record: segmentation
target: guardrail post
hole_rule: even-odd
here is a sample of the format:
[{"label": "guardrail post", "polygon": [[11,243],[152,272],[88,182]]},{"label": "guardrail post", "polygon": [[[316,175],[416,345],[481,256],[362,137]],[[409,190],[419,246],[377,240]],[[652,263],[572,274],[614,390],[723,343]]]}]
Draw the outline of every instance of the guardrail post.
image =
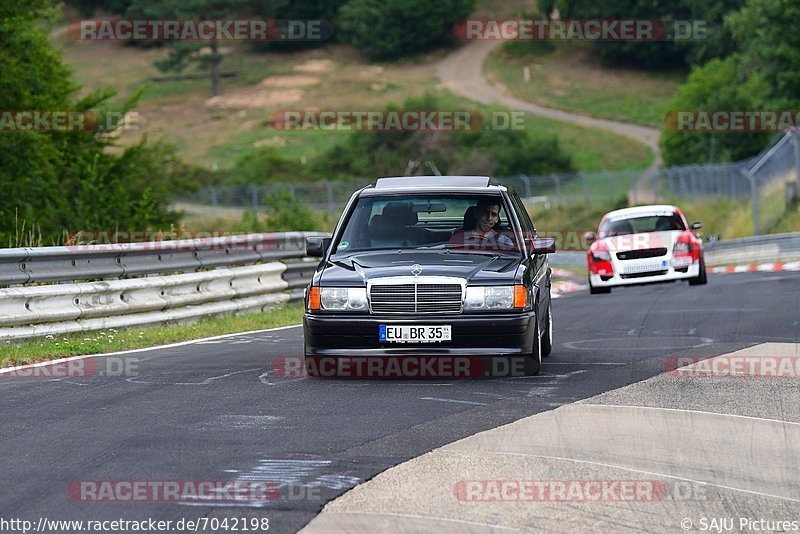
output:
[{"label": "guardrail post", "polygon": [[522,179],[525,185],[525,196],[526,198],[530,198],[532,196],[529,178],[525,175],[520,174],[520,179]]},{"label": "guardrail post", "polygon": [[562,203],[561,190],[561,182],[560,178],[557,174],[553,173],[552,176],[554,180],[555,184],[556,194],[557,200],[557,204],[559,207],[563,205]]},{"label": "guardrail post", "polygon": [[798,137],[798,132],[794,132],[790,133],[791,137],[791,141],[794,149],[795,165],[795,184],[796,182],[795,190],[800,194],[800,140]]},{"label": "guardrail post", "polygon": [[326,188],[328,207],[328,212],[332,214],[335,210],[334,204],[333,189],[332,183],[326,179]]},{"label": "guardrail post", "polygon": [[588,178],[585,173],[582,172],[578,174],[582,177],[583,189],[584,203],[588,205],[589,199],[588,182]]},{"label": "guardrail post", "polygon": [[751,196],[754,236],[760,235],[759,210],[759,193],[757,184],[754,175],[746,169],[742,169],[741,172],[747,178],[750,183]]},{"label": "guardrail post", "polygon": [[213,186],[209,186],[208,189],[210,196],[211,203],[212,207],[217,207],[218,205],[218,201],[216,188]]},{"label": "guardrail post", "polygon": [[251,202],[252,208],[257,210],[259,206],[258,203],[258,190],[256,184],[252,184],[248,187],[250,187],[251,197]]}]

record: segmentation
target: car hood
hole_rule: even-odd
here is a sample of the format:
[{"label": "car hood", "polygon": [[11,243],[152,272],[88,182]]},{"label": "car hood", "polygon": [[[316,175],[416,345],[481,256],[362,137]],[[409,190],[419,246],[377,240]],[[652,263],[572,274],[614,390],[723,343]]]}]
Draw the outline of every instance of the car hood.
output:
[{"label": "car hood", "polygon": [[362,284],[367,281],[385,277],[404,276],[412,276],[412,266],[419,265],[422,270],[419,276],[446,276],[464,278],[471,282],[492,283],[507,281],[512,284],[515,279],[521,262],[521,257],[504,254],[482,254],[446,251],[399,251],[377,251],[351,254],[344,257],[336,257],[327,262],[320,278],[320,283],[324,285],[346,285],[352,283]]},{"label": "car hood", "polygon": [[657,248],[666,248],[671,251],[675,242],[682,231],[662,231],[660,232],[646,232],[607,237],[602,239],[604,243],[611,252],[619,252]]}]

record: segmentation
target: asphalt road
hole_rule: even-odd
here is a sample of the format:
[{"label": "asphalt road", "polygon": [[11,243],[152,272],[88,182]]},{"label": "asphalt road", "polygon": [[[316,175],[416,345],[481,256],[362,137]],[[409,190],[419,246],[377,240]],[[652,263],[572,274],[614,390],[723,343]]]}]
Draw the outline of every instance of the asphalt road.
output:
[{"label": "asphalt road", "polygon": [[[529,416],[642,381],[662,373],[670,356],[713,356],[765,342],[800,343],[800,273],[745,273],[711,276],[706,287],[676,283],[615,289],[610,295],[570,294],[554,301],[554,350],[537,377],[465,380],[391,381],[296,379],[274,376],[272,365],[277,358],[300,355],[303,335],[298,327],[127,354],[128,375],[45,379],[0,377],[0,458],[5,466],[0,477],[0,519],[97,520],[171,520],[207,518],[269,518],[271,532],[295,532],[311,521],[328,501],[386,469],[461,438]],[[269,479],[283,488],[274,500],[240,498],[217,505],[194,502],[109,502],[81,499],[73,489],[82,481],[243,481]],[[768,417],[798,421],[798,405],[771,405]],[[99,369],[106,369],[108,357],[96,358]],[[748,392],[742,390],[740,402],[746,406]]]}]

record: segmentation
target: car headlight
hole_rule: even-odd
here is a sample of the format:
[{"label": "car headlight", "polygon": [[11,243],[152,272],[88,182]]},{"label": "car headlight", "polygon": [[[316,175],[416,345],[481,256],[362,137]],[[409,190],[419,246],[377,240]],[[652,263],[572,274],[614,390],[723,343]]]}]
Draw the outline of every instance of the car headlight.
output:
[{"label": "car headlight", "polygon": [[487,310],[510,309],[515,307],[515,286],[476,286],[466,288],[466,294],[464,306],[465,310]]},{"label": "car headlight", "polygon": [[320,300],[322,309],[328,310],[339,311],[351,310],[355,311],[367,309],[367,297],[365,288],[320,288]]}]

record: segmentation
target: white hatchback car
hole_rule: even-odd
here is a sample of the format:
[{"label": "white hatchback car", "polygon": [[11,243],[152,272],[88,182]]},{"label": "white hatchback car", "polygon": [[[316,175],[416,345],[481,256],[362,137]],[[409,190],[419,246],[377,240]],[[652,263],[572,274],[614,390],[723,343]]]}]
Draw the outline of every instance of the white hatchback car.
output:
[{"label": "white hatchback car", "polygon": [[607,213],[600,222],[598,233],[588,232],[585,237],[591,243],[587,256],[590,293],[609,293],[614,286],[680,280],[688,280],[691,285],[705,284],[707,280],[702,241],[694,232],[703,226],[698,221],[688,225],[684,216],[677,207],[669,205],[649,205],[617,210]]}]

